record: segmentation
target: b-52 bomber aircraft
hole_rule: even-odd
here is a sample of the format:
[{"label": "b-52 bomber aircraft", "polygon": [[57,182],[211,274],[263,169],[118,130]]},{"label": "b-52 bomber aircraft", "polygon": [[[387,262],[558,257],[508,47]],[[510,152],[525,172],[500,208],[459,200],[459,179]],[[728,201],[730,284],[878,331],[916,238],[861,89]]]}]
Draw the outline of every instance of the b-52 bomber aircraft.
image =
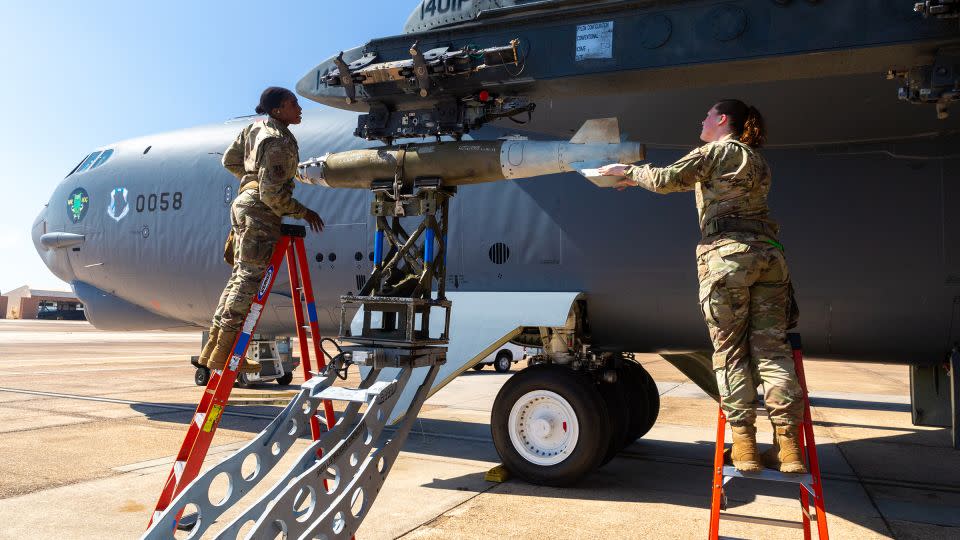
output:
[{"label": "b-52 bomber aircraft", "polygon": [[[714,101],[734,96],[758,107],[771,131],[765,154],[773,170],[772,208],[790,261],[802,315],[799,328],[809,354],[822,358],[911,364],[915,422],[951,426],[958,441],[960,305],[960,120],[949,112],[960,91],[960,31],[956,1],[654,0],[423,0],[413,10],[402,32],[336,54],[309,71],[295,86],[300,96],[323,104],[295,127],[306,176],[318,185],[300,185],[295,196],[326,219],[327,229],[306,239],[323,333],[337,333],[339,296],[362,291],[374,264],[370,185],[384,172],[354,186],[336,175],[341,153],[373,148],[378,156],[416,147],[419,163],[429,163],[432,145],[457,144],[462,160],[446,160],[447,167],[489,167],[488,183],[462,183],[450,204],[446,288],[453,305],[449,353],[433,392],[507,340],[543,347],[540,363],[511,377],[498,397],[490,423],[498,452],[513,472],[537,482],[559,485],[579,479],[653,426],[659,404],[655,384],[627,352],[660,352],[707,391],[716,394],[707,356],[709,345],[697,299],[694,250],[699,238],[692,196],[659,197],[639,189],[622,192],[597,187],[561,158],[554,173],[518,180],[508,172],[524,160],[523,143],[620,144],[620,138],[583,136],[590,119],[615,118],[630,140],[644,143],[648,162],[665,165],[698,144],[699,120]],[[221,153],[249,119],[117,142],[93,151],[62,181],[32,227],[37,250],[53,273],[71,284],[95,326],[107,329],[199,330],[207,324],[230,269],[219,258],[237,183],[220,165]],[[258,329],[260,343],[276,343],[293,334],[290,300],[281,277]],[[282,364],[263,379],[287,374]]]}]

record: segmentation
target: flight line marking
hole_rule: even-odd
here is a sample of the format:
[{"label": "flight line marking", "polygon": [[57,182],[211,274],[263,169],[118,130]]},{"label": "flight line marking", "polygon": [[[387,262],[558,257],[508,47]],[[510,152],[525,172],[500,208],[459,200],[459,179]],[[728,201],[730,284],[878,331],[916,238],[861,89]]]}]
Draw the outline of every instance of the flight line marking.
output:
[{"label": "flight line marking", "polygon": [[[133,367],[119,368],[102,368],[80,369],[73,369],[69,371],[72,373],[91,373],[102,372],[125,371],[136,371],[149,369],[151,371],[159,369],[168,369],[183,368],[181,360],[181,364],[166,366]],[[65,372],[62,370],[56,371],[41,371],[19,372],[13,372],[5,373],[4,376],[16,376],[39,375],[61,375]]]},{"label": "flight line marking", "polygon": [[[155,402],[137,401],[103,397],[30,390],[0,387],[0,391],[5,392],[61,398],[129,405],[146,405],[158,408],[165,409],[196,412],[196,406],[175,405]],[[224,411],[223,415],[253,418],[268,419],[273,420],[277,415],[271,415],[230,411]]]}]

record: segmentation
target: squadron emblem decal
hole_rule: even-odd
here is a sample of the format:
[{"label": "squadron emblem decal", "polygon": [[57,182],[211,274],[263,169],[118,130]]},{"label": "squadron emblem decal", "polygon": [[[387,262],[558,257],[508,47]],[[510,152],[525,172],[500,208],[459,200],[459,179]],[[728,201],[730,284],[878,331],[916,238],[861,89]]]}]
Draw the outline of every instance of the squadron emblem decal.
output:
[{"label": "squadron emblem decal", "polygon": [[68,215],[74,224],[79,223],[85,216],[87,212],[89,204],[89,196],[86,190],[82,188],[76,188],[69,196],[67,200],[67,205]]},{"label": "squadron emblem decal", "polygon": [[129,213],[130,207],[127,200],[128,190],[122,187],[117,187],[111,193],[111,201],[107,211],[108,215],[113,219],[118,222]]}]

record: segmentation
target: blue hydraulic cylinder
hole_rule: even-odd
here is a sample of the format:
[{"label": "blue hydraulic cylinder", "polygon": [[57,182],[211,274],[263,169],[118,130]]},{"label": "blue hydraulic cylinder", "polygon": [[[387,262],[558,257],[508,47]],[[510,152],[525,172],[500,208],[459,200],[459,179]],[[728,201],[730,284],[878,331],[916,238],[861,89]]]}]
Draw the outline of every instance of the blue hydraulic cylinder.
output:
[{"label": "blue hydraulic cylinder", "polygon": [[425,262],[429,264],[433,262],[434,254],[434,242],[435,234],[432,228],[427,228],[425,232],[424,255]]},{"label": "blue hydraulic cylinder", "polygon": [[381,230],[377,230],[375,233],[374,250],[374,264],[378,266],[382,263],[383,252],[384,232]]}]

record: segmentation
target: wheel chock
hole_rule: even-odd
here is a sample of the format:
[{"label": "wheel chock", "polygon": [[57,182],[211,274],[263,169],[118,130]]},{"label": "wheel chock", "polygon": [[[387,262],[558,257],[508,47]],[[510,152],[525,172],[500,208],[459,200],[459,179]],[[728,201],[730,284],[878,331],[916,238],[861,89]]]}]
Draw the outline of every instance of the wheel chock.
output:
[{"label": "wheel chock", "polygon": [[494,467],[487,471],[484,478],[486,482],[502,483],[508,481],[511,477],[509,470],[502,464]]}]

